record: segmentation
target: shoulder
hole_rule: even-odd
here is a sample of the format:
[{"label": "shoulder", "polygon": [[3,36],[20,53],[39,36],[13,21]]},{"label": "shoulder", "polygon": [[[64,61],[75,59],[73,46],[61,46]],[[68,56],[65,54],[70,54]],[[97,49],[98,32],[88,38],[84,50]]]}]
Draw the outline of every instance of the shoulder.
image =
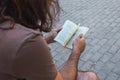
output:
[{"label": "shoulder", "polygon": [[[0,40],[0,45],[1,43],[0,48],[3,49],[1,48],[7,48],[3,50],[2,51],[5,51],[3,52],[7,53],[6,50],[8,48],[9,51],[13,54],[17,53],[17,51],[23,44],[29,40],[36,38],[34,37],[39,37],[40,41],[42,38],[41,33],[37,31],[27,28],[25,26],[18,24],[17,23],[13,25],[9,20],[8,22],[6,22],[2,24],[0,24],[0,37],[1,35]],[[13,48],[14,49],[9,49],[9,47]],[[5,45],[7,46],[4,46]],[[0,51],[1,52],[1,49]]]},{"label": "shoulder", "polygon": [[24,43],[29,43],[31,39],[32,40],[35,39],[35,41],[39,41],[34,38],[38,37],[40,41],[41,39],[42,41],[42,38],[40,34],[41,33],[27,28],[26,28],[23,26],[19,24],[14,24],[14,26],[10,23],[12,22],[6,22],[2,24],[0,24],[0,56],[1,54],[0,59],[0,64],[3,64],[4,62],[4,65],[0,65],[0,71],[11,73],[12,71],[11,67],[13,64],[12,65],[14,58],[16,58],[17,53],[23,45],[24,48],[23,44],[24,45],[26,44]]},{"label": "shoulder", "polygon": [[40,35],[41,37],[41,32],[39,32],[39,31],[28,28],[20,24],[17,24],[17,22],[14,26],[14,30],[13,28],[14,31],[12,32],[16,31],[14,32],[19,34],[19,36],[26,35],[24,36],[28,36],[25,34],[28,34],[32,36]]}]

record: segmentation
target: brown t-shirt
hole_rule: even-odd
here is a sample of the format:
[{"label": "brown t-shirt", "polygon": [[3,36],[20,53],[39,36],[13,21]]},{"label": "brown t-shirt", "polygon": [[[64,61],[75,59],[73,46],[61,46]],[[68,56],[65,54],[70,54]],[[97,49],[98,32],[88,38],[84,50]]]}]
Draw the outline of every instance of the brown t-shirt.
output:
[{"label": "brown t-shirt", "polygon": [[40,32],[35,31],[31,29],[26,28],[23,26],[19,24],[12,24],[11,21],[7,21],[2,24],[0,24],[0,80],[23,80],[21,79],[30,80],[54,80],[57,74],[57,71],[54,64],[52,60],[52,57],[48,47],[46,43],[40,34]]}]

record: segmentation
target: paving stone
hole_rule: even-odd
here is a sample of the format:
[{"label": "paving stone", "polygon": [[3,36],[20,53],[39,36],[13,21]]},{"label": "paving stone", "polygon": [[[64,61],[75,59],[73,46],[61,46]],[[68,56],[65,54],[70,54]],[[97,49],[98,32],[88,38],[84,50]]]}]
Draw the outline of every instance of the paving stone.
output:
[{"label": "paving stone", "polygon": [[63,65],[65,62],[61,60],[57,60],[56,62],[55,60],[56,67],[60,70],[63,66]]},{"label": "paving stone", "polygon": [[91,67],[92,69],[93,62],[91,61],[87,61],[81,68],[80,66],[80,70],[85,71],[90,71]]},{"label": "paving stone", "polygon": [[116,25],[117,27],[117,23],[112,22],[110,26],[114,28],[115,28]]},{"label": "paving stone", "polygon": [[105,38],[109,40],[113,38],[111,37],[115,35],[115,33],[111,32],[109,32],[109,33],[105,35]]},{"label": "paving stone", "polygon": [[[113,26],[116,27],[111,30],[112,33],[116,33],[119,32],[119,26]],[[114,34],[114,36],[115,36],[115,35]]]},{"label": "paving stone", "polygon": [[95,54],[91,52],[92,53],[86,54],[88,53],[84,54],[81,58],[81,60],[86,61]]},{"label": "paving stone", "polygon": [[58,53],[55,57],[54,55],[54,59],[57,61],[61,59],[61,57],[65,54],[62,54]]},{"label": "paving stone", "polygon": [[118,18],[114,21],[120,23],[120,18]]},{"label": "paving stone", "polygon": [[110,58],[111,60],[111,58],[113,55],[109,53],[107,53],[103,55],[100,60],[104,63],[107,62]]},{"label": "paving stone", "polygon": [[55,43],[50,44],[48,45],[50,49],[52,52],[57,49],[58,45]]},{"label": "paving stone", "polygon": [[120,77],[117,79],[120,80]]},{"label": "paving stone", "polygon": [[120,50],[116,53],[115,53],[111,59],[111,61],[115,63],[120,61]]},{"label": "paving stone", "polygon": [[85,61],[82,61],[80,58],[78,66],[78,70],[81,70],[81,66],[82,68],[85,63]]},{"label": "paving stone", "polygon": [[120,75],[120,61],[118,62],[117,62],[113,70],[113,72],[114,72]]},{"label": "paving stone", "polygon": [[101,71],[97,73],[98,76],[100,80],[105,80],[106,75],[107,76],[104,72]]},{"label": "paving stone", "polygon": [[89,43],[93,44],[97,44],[99,41],[99,39],[95,38],[95,40],[94,38],[92,42]]},{"label": "paving stone", "polygon": [[113,69],[115,66],[116,65],[112,62],[108,61],[109,62],[106,62],[103,66],[100,71],[101,71],[107,75],[109,75],[109,74]]},{"label": "paving stone", "polygon": [[54,58],[58,53],[57,51],[52,51],[51,53]]},{"label": "paving stone", "polygon": [[119,76],[120,75],[118,75],[115,73],[111,72],[106,79],[107,80],[117,80]]},{"label": "paving stone", "polygon": [[107,52],[110,48],[112,46],[109,46],[105,44],[105,45],[102,46],[99,50],[100,53],[103,54],[107,53]]},{"label": "paving stone", "polygon": [[111,23],[116,19],[112,18],[111,18],[107,21],[110,23]]},{"label": "paving stone", "polygon": [[89,59],[93,62],[98,62],[96,61],[100,60],[100,58],[104,55],[98,52],[97,52]]},{"label": "paving stone", "polygon": [[[119,37],[117,36],[120,36],[120,32],[117,32],[113,37],[113,39],[118,40],[119,40]],[[117,30],[119,30],[118,28]]]},{"label": "paving stone", "polygon": [[118,39],[115,44],[116,45],[119,47],[120,47],[120,39]]},{"label": "paving stone", "polygon": [[99,45],[103,46],[108,40],[106,39],[102,39],[98,42],[98,46]]},{"label": "paving stone", "polygon": [[117,53],[119,49],[119,47],[115,45],[114,45],[110,48],[111,49],[107,51],[111,53],[113,54],[113,55]]},{"label": "paving stone", "polygon": [[92,66],[92,69],[94,69],[99,72],[101,70],[104,65],[105,64],[101,61],[98,61],[92,64],[95,66]]}]

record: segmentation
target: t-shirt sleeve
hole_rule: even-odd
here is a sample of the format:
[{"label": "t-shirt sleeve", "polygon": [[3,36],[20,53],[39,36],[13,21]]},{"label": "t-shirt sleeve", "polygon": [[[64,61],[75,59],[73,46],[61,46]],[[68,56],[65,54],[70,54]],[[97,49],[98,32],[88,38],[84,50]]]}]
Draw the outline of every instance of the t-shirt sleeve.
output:
[{"label": "t-shirt sleeve", "polygon": [[26,80],[55,80],[56,74],[57,76],[57,71],[55,66],[52,60],[52,57],[49,49],[46,43],[42,38],[41,36],[37,36],[31,39],[26,40],[24,44],[21,47],[16,55],[16,58],[14,60],[13,70],[16,77],[25,79]]}]

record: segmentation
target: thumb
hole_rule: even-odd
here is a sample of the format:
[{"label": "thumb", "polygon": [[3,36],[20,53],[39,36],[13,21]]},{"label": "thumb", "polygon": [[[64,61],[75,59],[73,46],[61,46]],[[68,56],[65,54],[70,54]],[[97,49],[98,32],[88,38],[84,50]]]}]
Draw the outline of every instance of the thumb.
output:
[{"label": "thumb", "polygon": [[82,38],[83,38],[83,34],[80,34],[79,37]]}]

